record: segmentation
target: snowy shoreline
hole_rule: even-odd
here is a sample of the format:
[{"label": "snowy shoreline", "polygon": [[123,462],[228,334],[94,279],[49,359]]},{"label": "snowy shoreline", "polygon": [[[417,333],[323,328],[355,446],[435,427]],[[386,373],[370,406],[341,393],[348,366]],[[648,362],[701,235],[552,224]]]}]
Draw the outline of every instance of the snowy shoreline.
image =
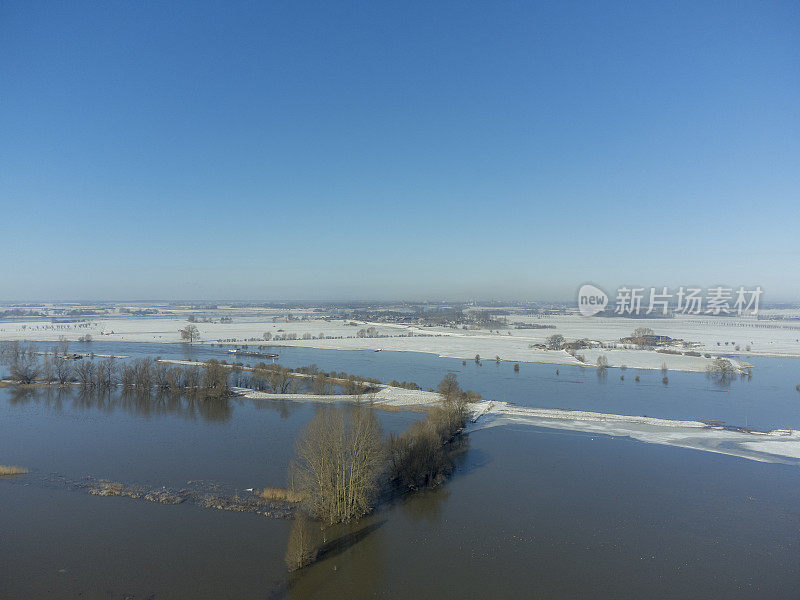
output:
[{"label": "snowy shoreline", "polygon": [[[730,429],[698,421],[674,420],[651,417],[572,410],[523,407],[502,401],[485,401],[470,404],[471,420],[465,433],[472,433],[493,427],[517,425],[599,434],[614,437],[628,437],[638,441],[723,454],[760,462],[790,464],[800,466],[800,431],[781,429],[764,432]],[[384,386],[378,392],[361,396],[297,394],[275,394],[240,388],[234,390],[241,397],[256,400],[280,400],[298,402],[350,402],[358,400],[372,402],[379,408],[418,410],[435,406],[440,400],[439,393]]]}]

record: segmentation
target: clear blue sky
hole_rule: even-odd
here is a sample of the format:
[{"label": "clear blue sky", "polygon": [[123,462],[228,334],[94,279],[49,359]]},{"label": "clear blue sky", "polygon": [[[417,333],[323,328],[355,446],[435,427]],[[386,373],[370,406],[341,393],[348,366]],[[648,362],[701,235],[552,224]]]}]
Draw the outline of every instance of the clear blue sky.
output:
[{"label": "clear blue sky", "polygon": [[252,2],[38,2],[0,1],[0,203],[1,235],[0,299],[260,299],[489,297],[570,299],[585,280],[604,285],[762,285],[765,300],[800,298],[800,4],[793,2],[536,3],[532,2]]}]

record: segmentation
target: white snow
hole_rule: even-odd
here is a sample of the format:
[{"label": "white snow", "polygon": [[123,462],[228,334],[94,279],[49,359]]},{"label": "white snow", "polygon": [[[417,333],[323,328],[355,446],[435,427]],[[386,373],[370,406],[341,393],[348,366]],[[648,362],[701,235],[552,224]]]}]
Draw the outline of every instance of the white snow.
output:
[{"label": "white snow", "polygon": [[[255,316],[235,317],[233,323],[197,323],[201,344],[236,339],[231,343],[266,344],[263,338],[267,331],[272,337],[292,333],[299,339],[269,342],[274,345],[296,346],[340,350],[387,350],[432,353],[440,356],[471,360],[478,354],[485,360],[494,360],[497,355],[504,361],[561,364],[582,364],[566,352],[529,348],[533,344],[542,344],[552,333],[560,333],[568,339],[587,338],[608,344],[630,335],[634,328],[641,326],[650,327],[658,334],[702,343],[696,350],[713,357],[722,354],[744,354],[749,345],[751,355],[800,357],[800,325],[792,322],[758,321],[751,318],[687,317],[647,320],[586,318],[575,315],[550,317],[510,316],[509,321],[532,322],[554,325],[557,329],[511,329],[494,332],[394,324],[362,323],[352,326],[341,320],[308,319],[274,323],[271,312]],[[0,323],[0,340],[27,340],[56,341],[62,335],[73,341],[88,333],[96,340],[135,342],[180,342],[179,330],[189,324],[184,316],[156,318],[115,317],[90,320],[88,326],[78,327],[74,324],[53,324],[43,320]],[[664,362],[669,370],[704,372],[711,359],[631,349],[588,349],[577,352],[585,357],[587,366],[594,366],[599,354],[605,354],[611,367],[627,366],[631,368],[660,369]],[[369,338],[356,337],[358,329],[374,326],[381,337]],[[305,334],[313,339],[301,339]]]}]

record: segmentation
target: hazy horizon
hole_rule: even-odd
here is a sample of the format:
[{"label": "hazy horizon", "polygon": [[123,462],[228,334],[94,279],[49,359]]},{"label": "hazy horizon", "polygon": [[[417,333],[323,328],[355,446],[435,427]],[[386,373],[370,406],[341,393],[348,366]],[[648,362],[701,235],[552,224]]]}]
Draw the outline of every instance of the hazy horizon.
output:
[{"label": "hazy horizon", "polygon": [[611,294],[617,286],[762,286],[765,303],[800,299],[798,224],[800,193],[800,5],[787,2],[748,4],[555,5],[442,3],[404,7],[356,4],[62,4],[4,3],[0,8],[0,76],[6,82],[0,114],[0,141],[4,260],[0,298],[23,301],[77,298],[287,299],[495,298],[570,301],[582,283],[595,282]]}]

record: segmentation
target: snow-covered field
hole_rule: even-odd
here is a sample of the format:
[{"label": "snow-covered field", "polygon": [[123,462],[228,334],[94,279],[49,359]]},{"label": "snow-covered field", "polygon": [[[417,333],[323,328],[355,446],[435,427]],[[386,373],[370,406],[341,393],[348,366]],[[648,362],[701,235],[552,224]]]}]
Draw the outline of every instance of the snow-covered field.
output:
[{"label": "snow-covered field", "polygon": [[[608,344],[630,335],[635,327],[650,327],[658,334],[700,343],[694,350],[714,356],[725,354],[777,356],[800,356],[800,322],[759,321],[749,318],[714,318],[689,316],[671,319],[644,320],[593,318],[574,316],[535,317],[512,315],[508,321],[553,325],[556,329],[515,329],[470,331],[443,327],[422,327],[411,325],[359,323],[354,326],[343,320],[324,320],[307,313],[309,319],[273,323],[272,316],[285,316],[285,311],[261,311],[259,315],[235,316],[232,323],[197,323],[201,343],[264,343],[265,333],[272,337],[272,344],[343,350],[386,350],[423,352],[451,358],[494,360],[498,355],[503,361],[563,364],[581,364],[566,352],[530,348],[534,344],[541,344],[552,334],[559,333],[569,340],[586,338]],[[73,341],[89,333],[95,340],[134,342],[180,342],[179,330],[187,326],[186,315],[160,318],[122,317],[93,319],[84,324],[53,324],[46,320],[10,321],[0,322],[0,340],[24,340],[57,341],[61,335]],[[584,356],[588,365],[595,365],[598,355],[605,354],[611,367],[627,366],[633,368],[658,369],[665,363],[670,370],[703,371],[712,359],[620,348],[582,350],[577,353]],[[379,337],[357,337],[358,329],[374,326]],[[298,339],[275,341],[289,333]]]}]

